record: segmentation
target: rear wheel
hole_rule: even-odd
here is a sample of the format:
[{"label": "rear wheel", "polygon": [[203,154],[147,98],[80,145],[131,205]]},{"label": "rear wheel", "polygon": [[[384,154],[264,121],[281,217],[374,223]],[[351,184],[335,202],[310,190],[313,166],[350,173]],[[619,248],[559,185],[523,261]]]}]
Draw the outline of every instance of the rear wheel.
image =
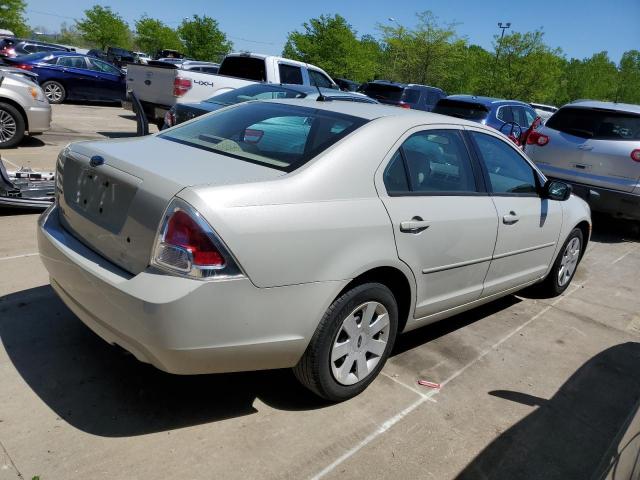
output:
[{"label": "rear wheel", "polygon": [[7,148],[14,147],[22,141],[25,133],[25,122],[23,116],[16,108],[9,104],[4,103],[0,103],[0,148]]},{"label": "rear wheel", "polygon": [[543,291],[551,296],[557,296],[564,292],[574,277],[577,267],[582,256],[584,243],[582,231],[578,228],[574,228],[568,236],[559,253],[549,274],[542,284]]},{"label": "rear wheel", "polygon": [[304,355],[293,371],[301,383],[318,395],[330,401],[342,401],[358,395],[374,380],[386,362],[394,343],[397,331],[398,319],[398,310],[396,301],[391,291],[384,285],[377,283],[367,283],[353,288],[334,301],[323,317]]},{"label": "rear wheel", "polygon": [[63,102],[66,97],[66,91],[63,85],[55,81],[47,81],[41,86],[50,104],[59,104]]}]

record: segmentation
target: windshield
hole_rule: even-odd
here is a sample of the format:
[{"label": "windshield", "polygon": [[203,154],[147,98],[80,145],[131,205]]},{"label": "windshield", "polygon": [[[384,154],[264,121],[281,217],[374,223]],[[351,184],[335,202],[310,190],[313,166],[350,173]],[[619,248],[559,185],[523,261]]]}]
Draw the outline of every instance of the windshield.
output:
[{"label": "windshield", "polygon": [[578,137],[605,140],[640,140],[640,115],[629,113],[603,109],[572,107],[564,107],[555,113],[546,123],[546,127]]},{"label": "windshield", "polygon": [[231,105],[251,100],[263,100],[293,98],[305,98],[306,94],[298,91],[272,85],[251,85],[217,95],[206,100],[209,103],[215,103],[225,105]]},{"label": "windshield", "polygon": [[433,113],[436,113],[471,120],[477,121],[485,119],[488,115],[489,111],[484,105],[476,103],[445,99],[441,99],[436,105],[433,110]]},{"label": "windshield", "polygon": [[250,102],[207,115],[198,120],[181,125],[157,136],[161,138],[197,148],[221,154],[233,158],[288,172],[295,170],[367,122],[365,119],[342,114],[305,107],[266,102]]}]

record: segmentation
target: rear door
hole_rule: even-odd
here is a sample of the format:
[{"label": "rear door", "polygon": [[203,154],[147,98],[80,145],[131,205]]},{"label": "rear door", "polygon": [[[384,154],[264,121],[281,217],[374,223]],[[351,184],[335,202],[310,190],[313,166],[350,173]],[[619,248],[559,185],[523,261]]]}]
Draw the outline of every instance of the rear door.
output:
[{"label": "rear door", "polygon": [[484,191],[475,159],[470,155],[462,133],[457,127],[438,126],[431,128],[420,127],[407,132],[387,158],[376,177],[377,189],[391,219],[399,257],[412,269],[416,280],[417,292],[415,317],[420,318],[476,300],[480,297],[496,240],[497,216],[492,200]]},{"label": "rear door", "polygon": [[89,63],[89,67],[95,75],[95,87],[97,97],[104,100],[120,100],[124,99],[125,91],[125,86],[123,74],[119,69],[112,65],[94,58],[87,58],[87,62]]},{"label": "rear door", "polygon": [[482,163],[484,173],[498,216],[498,234],[492,261],[484,283],[483,297],[507,290],[541,278],[546,272],[551,263],[562,225],[562,208],[559,202],[541,198],[539,194],[539,183],[538,174],[513,144],[507,140],[471,127],[467,127],[477,153]]},{"label": "rear door", "polygon": [[631,159],[631,152],[640,147],[640,115],[610,110],[571,106],[562,108],[551,117],[540,131],[551,139],[546,146],[531,146],[527,148],[535,162],[549,175],[579,183],[627,192],[632,192],[640,179],[640,163]]}]

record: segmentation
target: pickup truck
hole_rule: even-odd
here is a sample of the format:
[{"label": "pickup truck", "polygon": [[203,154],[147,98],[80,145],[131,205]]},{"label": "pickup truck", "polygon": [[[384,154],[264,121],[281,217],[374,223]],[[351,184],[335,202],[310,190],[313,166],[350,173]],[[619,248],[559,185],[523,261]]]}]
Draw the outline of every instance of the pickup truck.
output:
[{"label": "pickup truck", "polygon": [[[177,65],[164,62],[151,62],[147,65],[132,64],[128,66],[127,77],[127,91],[135,93],[141,104],[148,120],[161,128],[166,113],[174,104],[200,102],[218,94],[254,83],[261,82],[283,84],[294,84],[339,89],[329,75],[321,69],[312,65],[280,57],[258,54],[240,53],[226,55],[220,65],[218,74],[214,74],[182,69]],[[123,106],[131,110],[130,101],[124,101]]]}]

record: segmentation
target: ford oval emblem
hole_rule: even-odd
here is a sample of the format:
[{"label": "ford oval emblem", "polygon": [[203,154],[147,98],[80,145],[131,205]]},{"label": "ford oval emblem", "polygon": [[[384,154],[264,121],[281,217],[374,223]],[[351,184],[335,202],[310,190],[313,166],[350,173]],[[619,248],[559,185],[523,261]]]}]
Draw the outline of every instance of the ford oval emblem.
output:
[{"label": "ford oval emblem", "polygon": [[90,166],[95,167],[97,167],[104,164],[104,159],[102,156],[96,155],[94,156],[92,156],[89,163],[90,163]]}]

